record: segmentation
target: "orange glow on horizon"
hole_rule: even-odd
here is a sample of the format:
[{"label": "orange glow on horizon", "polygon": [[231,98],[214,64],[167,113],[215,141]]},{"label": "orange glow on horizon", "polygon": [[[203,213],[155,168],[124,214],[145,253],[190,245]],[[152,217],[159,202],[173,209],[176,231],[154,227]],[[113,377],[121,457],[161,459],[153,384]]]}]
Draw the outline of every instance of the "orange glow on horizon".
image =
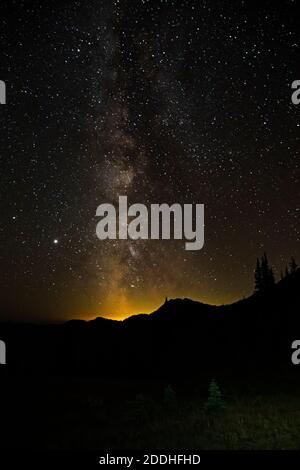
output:
[{"label": "orange glow on horizon", "polygon": [[[124,295],[119,303],[113,302],[107,304],[107,306],[97,310],[94,314],[82,317],[81,318],[88,321],[92,320],[98,317],[121,321],[131,316],[139,314],[150,314],[157,310],[165,301],[165,297],[160,296],[156,299],[148,302],[142,301],[134,303],[128,301]],[[196,296],[184,295],[174,295],[167,298],[169,299],[186,298],[206,304],[219,306],[237,301],[240,298],[236,298],[231,300],[206,298],[197,298]]]}]

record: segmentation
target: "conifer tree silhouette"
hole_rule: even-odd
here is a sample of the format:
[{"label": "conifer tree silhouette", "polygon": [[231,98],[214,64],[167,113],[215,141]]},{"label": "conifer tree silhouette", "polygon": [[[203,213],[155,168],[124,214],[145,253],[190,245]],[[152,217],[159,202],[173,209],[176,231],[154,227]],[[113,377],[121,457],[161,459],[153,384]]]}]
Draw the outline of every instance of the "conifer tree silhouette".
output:
[{"label": "conifer tree silhouette", "polygon": [[289,271],[287,266],[286,265],[285,272],[285,276],[286,278],[289,274]]},{"label": "conifer tree silhouette", "polygon": [[255,291],[257,291],[261,290],[262,284],[262,280],[261,265],[259,259],[257,258],[256,266],[254,275],[255,279]]},{"label": "conifer tree silhouette", "polygon": [[298,266],[296,262],[294,257],[292,257],[289,263],[289,273],[291,274],[295,272],[297,270]]},{"label": "conifer tree silhouette", "polygon": [[217,383],[214,379],[212,379],[209,386],[209,395],[207,401],[205,405],[205,409],[211,411],[216,411],[223,410],[226,406],[222,396],[222,394],[219,387]]},{"label": "conifer tree silhouette", "polygon": [[271,288],[275,283],[275,278],[273,268],[269,266],[269,262],[266,253],[264,253],[264,254],[261,258],[261,260],[257,259],[256,267],[254,276],[255,278],[255,291],[264,291]]}]

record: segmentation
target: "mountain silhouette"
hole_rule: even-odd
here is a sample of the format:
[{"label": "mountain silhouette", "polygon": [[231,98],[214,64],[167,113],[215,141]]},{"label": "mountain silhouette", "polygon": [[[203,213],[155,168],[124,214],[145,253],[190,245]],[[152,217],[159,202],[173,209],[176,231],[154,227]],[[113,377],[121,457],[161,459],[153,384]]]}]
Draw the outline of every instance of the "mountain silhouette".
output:
[{"label": "mountain silhouette", "polygon": [[90,321],[74,320],[58,325],[44,325],[9,323],[0,323],[0,336],[7,344],[7,360],[6,373],[74,374],[100,376],[146,376],[189,375],[203,372],[265,370],[296,367],[291,364],[291,343],[300,337],[300,270],[297,269],[266,291],[255,293],[249,297],[229,305],[219,306],[209,305],[189,299],[174,299],[168,300],[151,314],[141,314],[132,316],[122,321],[111,320],[100,317]]}]

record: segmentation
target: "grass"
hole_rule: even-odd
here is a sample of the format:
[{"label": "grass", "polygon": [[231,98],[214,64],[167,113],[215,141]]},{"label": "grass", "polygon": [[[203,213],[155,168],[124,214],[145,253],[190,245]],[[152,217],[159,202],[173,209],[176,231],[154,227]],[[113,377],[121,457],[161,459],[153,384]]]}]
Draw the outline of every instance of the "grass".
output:
[{"label": "grass", "polygon": [[7,439],[3,447],[63,449],[175,449],[246,449],[300,449],[299,431],[300,425],[300,395],[298,386],[293,389],[289,387],[279,392],[275,388],[262,389],[258,386],[248,390],[233,385],[221,387],[226,403],[226,409],[217,411],[210,411],[205,408],[208,385],[183,387],[169,387],[159,384],[149,386],[145,384],[104,383],[99,381],[51,381],[32,385],[24,384],[11,390],[7,389],[6,404],[2,400],[0,409],[2,416],[6,416]]}]

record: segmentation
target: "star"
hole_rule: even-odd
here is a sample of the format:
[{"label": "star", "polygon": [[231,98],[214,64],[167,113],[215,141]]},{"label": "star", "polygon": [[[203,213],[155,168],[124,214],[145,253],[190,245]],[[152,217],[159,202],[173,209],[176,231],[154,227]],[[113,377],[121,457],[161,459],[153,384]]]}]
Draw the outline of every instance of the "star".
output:
[{"label": "star", "polygon": [[[299,79],[299,46],[296,2],[282,2],[283,16],[242,1],[241,9],[229,1],[220,8],[217,2],[197,2],[190,0],[113,2],[109,0],[84,2],[74,0],[65,10],[54,0],[49,8],[48,2],[12,2],[11,16],[2,18],[8,30],[17,33],[5,35],[2,45],[3,55],[1,76],[10,92],[10,102],[1,107],[1,146],[3,193],[1,199],[3,254],[1,261],[5,282],[2,286],[10,298],[15,297],[15,286],[32,293],[28,307],[38,316],[89,317],[100,315],[122,318],[130,314],[155,310],[167,291],[170,297],[183,296],[214,304],[229,303],[253,292],[253,271],[256,259],[265,249],[278,274],[292,255],[299,259],[299,109],[291,103],[290,84]],[[197,253],[182,249],[182,240],[99,240],[96,235],[96,207],[106,203],[116,205],[120,195],[128,196],[128,204],[205,204],[205,247]],[[45,308],[40,308],[40,298],[45,299]],[[7,311],[14,310],[9,299]]]}]

